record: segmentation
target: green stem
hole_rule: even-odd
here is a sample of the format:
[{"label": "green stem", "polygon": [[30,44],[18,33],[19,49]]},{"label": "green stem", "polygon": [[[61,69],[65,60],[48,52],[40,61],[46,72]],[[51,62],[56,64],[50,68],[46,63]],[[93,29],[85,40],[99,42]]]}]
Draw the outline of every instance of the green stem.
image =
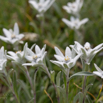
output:
[{"label": "green stem", "polygon": [[68,103],[68,92],[69,82],[68,78],[69,80],[69,68],[67,69],[66,82],[66,93],[67,103]]},{"label": "green stem", "polygon": [[[86,86],[86,82],[87,76],[84,76],[83,79],[82,88],[82,92],[84,96],[83,97],[83,103],[85,103],[86,93],[85,92]],[[86,63],[84,67],[85,67],[85,69],[83,68],[84,71],[87,71],[88,69],[88,65]]]},{"label": "green stem", "polygon": [[34,103],[36,103],[36,92],[33,86],[32,81],[27,68],[26,68],[25,72],[26,72],[28,80],[33,91],[34,99]]}]

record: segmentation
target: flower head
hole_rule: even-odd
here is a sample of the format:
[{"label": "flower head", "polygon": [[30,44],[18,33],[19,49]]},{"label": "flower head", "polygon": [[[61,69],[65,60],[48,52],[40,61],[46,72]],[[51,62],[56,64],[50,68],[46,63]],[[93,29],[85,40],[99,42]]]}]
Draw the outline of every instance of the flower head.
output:
[{"label": "flower head", "polygon": [[14,30],[10,29],[11,30],[8,30],[4,28],[3,29],[4,35],[7,37],[1,36],[0,35],[0,39],[4,41],[13,45],[18,44],[20,41],[24,36],[24,34],[19,34],[19,30],[18,25],[19,24],[15,23],[14,28]]},{"label": "flower head", "polygon": [[6,55],[6,51],[4,51],[4,47],[1,47],[0,52],[0,70],[3,70],[5,68],[7,60]]},{"label": "flower head", "polygon": [[27,48],[27,52],[25,58],[31,63],[24,63],[23,65],[31,66],[35,66],[43,63],[44,58],[47,52],[45,51],[46,47],[46,45],[44,45],[44,46],[41,50],[40,47],[37,45],[35,45],[35,54],[32,50],[34,46],[33,45],[32,49]]},{"label": "flower head", "polygon": [[74,45],[71,45],[71,47],[75,50],[77,54],[81,54],[82,52],[82,56],[80,57],[85,63],[89,65],[92,60],[96,54],[97,53],[101,50],[103,49],[102,45],[103,47],[103,43],[99,44],[99,45],[92,49],[90,43],[88,42],[85,43],[83,47],[80,43],[79,44],[76,40]]},{"label": "flower head", "polygon": [[70,69],[75,65],[77,60],[78,60],[81,55],[82,54],[80,54],[76,56],[75,57],[75,52],[70,50],[69,46],[68,48],[67,46],[65,52],[65,57],[63,54],[56,46],[55,49],[56,55],[53,56],[57,59],[57,61],[51,60],[51,62],[61,67],[65,68],[65,66],[69,68]]},{"label": "flower head", "polygon": [[93,71],[94,74],[102,78],[103,80],[103,72],[95,63],[94,65],[97,70],[98,71]]},{"label": "flower head", "polygon": [[28,44],[26,43],[24,46],[24,48],[22,52],[21,50],[16,52],[9,51],[8,54],[10,55],[7,55],[7,58],[11,60],[16,63],[21,64],[25,63],[26,60],[25,57],[27,54],[27,50],[26,52]]},{"label": "flower head", "polygon": [[83,4],[83,0],[76,0],[76,1],[72,3],[68,2],[70,3],[67,3],[67,6],[63,6],[63,9],[67,11],[67,12],[75,15],[79,15],[78,14]]},{"label": "flower head", "polygon": [[62,20],[66,25],[72,29],[78,29],[82,26],[81,25],[85,24],[88,20],[88,18],[86,18],[80,21],[78,18],[71,17],[70,20],[70,21],[64,18]]},{"label": "flower head", "polygon": [[39,2],[38,2],[35,0],[29,0],[29,2],[39,13],[40,14],[36,16],[43,16],[44,12],[46,12],[54,2],[56,0],[39,0]]}]

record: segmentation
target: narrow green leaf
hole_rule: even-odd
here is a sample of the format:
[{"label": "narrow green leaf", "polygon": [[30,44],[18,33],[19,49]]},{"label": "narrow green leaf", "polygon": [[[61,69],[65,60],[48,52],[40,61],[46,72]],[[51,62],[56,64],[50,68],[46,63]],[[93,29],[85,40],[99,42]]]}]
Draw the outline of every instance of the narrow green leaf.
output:
[{"label": "narrow green leaf", "polygon": [[24,90],[26,94],[27,94],[29,98],[31,98],[30,94],[26,85],[23,81],[18,79],[17,81]]},{"label": "narrow green leaf", "polygon": [[74,75],[70,76],[69,80],[76,76],[93,76],[94,74],[90,72],[83,71],[81,72],[75,73]]},{"label": "narrow green leaf", "polygon": [[55,76],[55,71],[51,71],[50,74],[51,80],[54,84],[55,80],[54,82]]},{"label": "narrow green leaf", "polygon": [[60,86],[60,79],[61,71],[57,74],[56,79],[56,85],[59,86]]},{"label": "narrow green leaf", "polygon": [[[59,86],[60,86],[60,79],[61,71],[57,74],[56,79],[56,85]],[[60,91],[57,87],[58,94],[60,97]]]},{"label": "narrow green leaf", "polygon": [[83,94],[84,93],[80,92],[74,97],[73,103],[77,103],[78,100],[78,103],[82,103],[83,99]]}]

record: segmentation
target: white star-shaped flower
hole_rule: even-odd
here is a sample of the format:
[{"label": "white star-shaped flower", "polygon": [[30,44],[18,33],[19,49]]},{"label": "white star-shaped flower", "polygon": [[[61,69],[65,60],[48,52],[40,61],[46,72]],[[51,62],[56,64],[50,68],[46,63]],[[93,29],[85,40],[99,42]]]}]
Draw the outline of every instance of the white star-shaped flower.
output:
[{"label": "white star-shaped flower", "polygon": [[25,57],[27,54],[27,49],[28,45],[27,42],[24,46],[24,48],[22,52],[21,50],[16,52],[10,51],[7,53],[10,55],[7,55],[7,58],[11,60],[16,63],[21,64],[25,63],[26,61]]},{"label": "white star-shaped flower", "polygon": [[103,80],[103,72],[95,63],[94,65],[97,70],[98,71],[93,71],[94,74],[102,78]]},{"label": "white star-shaped flower", "polygon": [[5,42],[9,43],[13,45],[17,44],[21,42],[20,40],[24,37],[24,34],[19,34],[19,28],[17,23],[15,23],[14,28],[14,30],[10,29],[11,30],[8,30],[4,28],[3,29],[4,35],[7,37],[1,36],[0,35],[0,39]]},{"label": "white star-shaped flower", "polygon": [[73,54],[75,54],[73,50],[72,52],[69,47],[66,47],[65,53],[65,57],[60,50],[56,47],[55,48],[56,55],[53,56],[57,59],[57,61],[51,60],[51,62],[61,67],[65,68],[65,64],[67,68],[68,67],[70,69],[75,65],[77,60],[78,60],[81,55],[82,54],[80,54],[76,56]]},{"label": "white star-shaped flower", "polygon": [[72,3],[68,2],[67,5],[68,6],[63,6],[63,9],[67,11],[67,13],[72,13],[70,14],[78,15],[79,12],[83,4],[83,0],[76,0],[76,1]]},{"label": "white star-shaped flower", "polygon": [[88,21],[88,18],[86,18],[80,21],[78,18],[71,17],[70,20],[70,21],[64,18],[62,20],[66,25],[72,29],[78,29],[84,24]]},{"label": "white star-shaped flower", "polygon": [[36,16],[40,17],[38,16],[43,16],[44,12],[46,12],[54,2],[56,0],[39,0],[39,2],[38,2],[35,0],[29,0],[29,3],[40,13]]},{"label": "white star-shaped flower", "polygon": [[32,50],[32,49],[27,48],[27,55],[24,57],[31,63],[25,63],[22,65],[31,66],[36,66],[42,64],[47,52],[45,51],[46,47],[46,45],[44,45],[44,46],[41,50],[40,47],[37,45],[35,45],[35,54]]},{"label": "white star-shaped flower", "polygon": [[102,45],[103,47],[103,43],[99,44],[99,45],[92,49],[90,43],[88,42],[85,43],[83,47],[80,43],[79,44],[76,40],[74,45],[71,45],[71,47],[75,50],[77,54],[81,54],[82,52],[82,56],[80,57],[85,63],[89,65],[92,60],[97,53],[101,50],[103,49]]}]

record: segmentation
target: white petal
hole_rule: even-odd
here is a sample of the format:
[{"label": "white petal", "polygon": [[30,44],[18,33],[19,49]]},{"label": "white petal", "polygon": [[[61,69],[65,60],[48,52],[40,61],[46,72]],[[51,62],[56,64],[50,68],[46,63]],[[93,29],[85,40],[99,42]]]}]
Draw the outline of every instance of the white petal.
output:
[{"label": "white petal", "polygon": [[4,35],[9,38],[11,38],[11,35],[10,31],[6,30],[8,29],[3,28]]},{"label": "white petal", "polygon": [[18,34],[20,35],[16,35],[16,38],[20,40],[24,37],[24,34]]},{"label": "white petal", "polygon": [[45,6],[45,11],[47,11],[54,2],[56,0],[48,0],[50,1],[49,4],[47,3],[44,4],[48,6],[46,8]]},{"label": "white petal", "polygon": [[46,0],[43,4],[43,6],[46,8],[47,5],[48,7],[50,0]]},{"label": "white petal", "polygon": [[103,48],[102,46],[101,48],[95,51],[95,54],[102,50]]},{"label": "white petal", "polygon": [[40,0],[40,2],[42,5],[45,1],[46,0]]},{"label": "white petal", "polygon": [[0,50],[0,59],[4,59],[4,55],[5,57],[4,52],[4,47],[2,46]]},{"label": "white petal", "polygon": [[94,62],[94,65],[98,72],[102,73],[103,72]]},{"label": "white petal", "polygon": [[10,40],[11,39],[1,36],[0,35],[0,39],[5,42],[9,42]]},{"label": "white petal", "polygon": [[32,1],[30,0],[29,3],[32,4],[35,9],[38,10],[38,5],[36,1]]},{"label": "white petal", "polygon": [[75,65],[76,63],[76,62],[80,57],[82,54],[78,54],[74,59],[72,59],[74,63]]},{"label": "white petal", "polygon": [[93,71],[93,74],[98,75],[96,76],[102,77],[101,73],[96,71]]},{"label": "white petal", "polygon": [[74,27],[73,23],[68,20],[64,18],[62,20],[66,25],[72,29],[73,29],[73,25]]},{"label": "white petal", "polygon": [[76,44],[77,48],[83,48],[83,47],[79,42],[75,41],[75,46]]},{"label": "white petal", "polygon": [[64,57],[63,53],[56,47],[54,47],[56,54],[62,57]]},{"label": "white petal", "polygon": [[34,48],[36,44],[33,44],[30,49],[33,50],[33,48]]},{"label": "white petal", "polygon": [[9,51],[8,54],[15,57],[16,53],[12,52],[13,51]]},{"label": "white petal", "polygon": [[58,61],[63,62],[64,61],[64,57],[62,57],[58,55],[54,55],[54,56]]},{"label": "white petal", "polygon": [[81,20],[79,24],[81,27],[81,25],[87,23],[85,22],[89,22],[87,21],[90,19],[86,18],[82,20]]},{"label": "white petal", "polygon": [[37,45],[36,44],[35,49],[36,54],[39,54],[40,52],[41,51],[39,46]]},{"label": "white petal", "polygon": [[33,56],[36,54],[30,49],[28,47],[26,50],[26,55]]},{"label": "white petal", "polygon": [[17,39],[8,40],[10,41],[8,42],[14,45],[18,43],[19,43],[18,39]]},{"label": "white petal", "polygon": [[17,57],[13,57],[8,55],[7,56],[8,59],[16,61],[17,59]]},{"label": "white petal", "polygon": [[67,11],[68,11],[69,7],[67,6],[63,6],[63,9]]},{"label": "white petal", "polygon": [[15,23],[14,26],[14,32],[17,36],[19,33],[19,28],[17,23]]},{"label": "white petal", "polygon": [[103,45],[103,43],[100,44],[94,48],[93,49],[93,50],[97,50],[101,48]]},{"label": "white petal", "polygon": [[69,47],[66,47],[65,54],[66,58],[68,55],[68,57],[72,57],[71,51]]},{"label": "white petal", "polygon": [[26,51],[28,47],[28,43],[25,43],[23,50],[24,51],[24,55],[26,55]]},{"label": "white petal", "polygon": [[26,59],[31,62],[33,61],[33,57],[31,56],[25,56]]},{"label": "white petal", "polygon": [[45,51],[46,47],[46,45],[44,45],[42,49],[43,50],[41,50],[39,55],[43,55]]},{"label": "white petal", "polygon": [[50,61],[58,66],[63,67],[64,67],[63,64],[63,62],[56,61],[50,60]]},{"label": "white petal", "polygon": [[42,56],[41,58],[42,62],[45,57],[47,53],[46,51]]}]

